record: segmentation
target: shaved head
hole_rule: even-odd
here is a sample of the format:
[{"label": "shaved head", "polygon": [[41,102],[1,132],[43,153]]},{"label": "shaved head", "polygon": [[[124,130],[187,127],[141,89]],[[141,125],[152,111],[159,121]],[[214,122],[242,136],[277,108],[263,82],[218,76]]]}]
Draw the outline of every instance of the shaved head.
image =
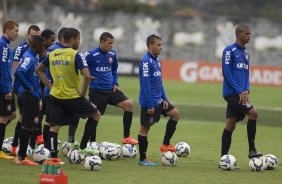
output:
[{"label": "shaved head", "polygon": [[236,37],[242,32],[249,29],[249,27],[245,25],[240,24],[240,25],[237,26],[235,30]]}]

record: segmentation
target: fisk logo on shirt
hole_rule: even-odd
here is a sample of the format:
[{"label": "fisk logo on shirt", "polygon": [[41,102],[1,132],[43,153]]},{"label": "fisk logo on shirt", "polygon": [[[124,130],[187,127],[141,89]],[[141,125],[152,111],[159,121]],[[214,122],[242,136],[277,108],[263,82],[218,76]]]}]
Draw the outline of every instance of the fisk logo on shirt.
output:
[{"label": "fisk logo on shirt", "polygon": [[230,57],[231,51],[226,51],[225,56],[225,64],[230,64]]},{"label": "fisk logo on shirt", "polygon": [[6,62],[8,57],[8,46],[7,48],[3,47],[2,60],[2,62]]},{"label": "fisk logo on shirt", "polygon": [[21,53],[22,46],[20,46],[16,49],[15,53],[14,58],[14,60],[19,60],[19,57]]},{"label": "fisk logo on shirt", "polygon": [[148,77],[149,76],[149,72],[148,61],[147,63],[143,63],[143,75],[144,77]]},{"label": "fisk logo on shirt", "polygon": [[25,68],[29,65],[31,58],[26,58],[21,65],[22,68],[27,69]]}]

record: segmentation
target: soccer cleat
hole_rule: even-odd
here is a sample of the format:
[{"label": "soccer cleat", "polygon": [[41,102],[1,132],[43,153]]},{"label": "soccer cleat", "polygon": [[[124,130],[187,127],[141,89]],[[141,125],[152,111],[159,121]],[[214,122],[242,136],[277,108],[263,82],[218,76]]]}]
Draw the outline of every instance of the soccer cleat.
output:
[{"label": "soccer cleat", "polygon": [[44,144],[44,140],[42,135],[38,135],[36,139],[36,144],[39,145]]},{"label": "soccer cleat", "polygon": [[175,152],[176,150],[176,148],[172,145],[170,144],[166,146],[167,145],[162,144],[160,148],[161,153],[162,152],[166,152],[168,151]]},{"label": "soccer cleat", "polygon": [[138,144],[138,141],[133,138],[130,136],[126,138],[124,138],[122,139],[122,143],[125,144],[130,144],[134,145]]},{"label": "soccer cleat", "polygon": [[39,165],[39,164],[32,161],[27,158],[27,157],[23,160],[19,160],[17,156],[15,159],[16,164],[23,165],[40,166]]},{"label": "soccer cleat", "polygon": [[69,148],[73,149],[77,148],[78,149],[80,145],[78,142],[70,143],[68,142],[67,144]]},{"label": "soccer cleat", "polygon": [[62,142],[62,141],[58,139],[58,144],[61,144]]},{"label": "soccer cleat", "polygon": [[99,155],[99,151],[91,149],[86,148],[84,149],[79,149],[79,153],[80,153],[87,155]]},{"label": "soccer cleat", "polygon": [[11,150],[11,154],[12,156],[16,156],[16,149],[18,148],[13,146]]},{"label": "soccer cleat", "polygon": [[248,155],[249,159],[254,158],[258,158],[262,156],[263,156],[263,154],[255,150],[251,150],[253,151],[250,151]]},{"label": "soccer cleat", "polygon": [[12,160],[16,158],[15,157],[7,155],[7,154],[2,151],[0,151],[0,159]]},{"label": "soccer cleat", "polygon": [[149,159],[145,159],[141,161],[140,159],[138,163],[139,165],[150,166],[157,166],[157,164],[153,162],[152,163]]}]

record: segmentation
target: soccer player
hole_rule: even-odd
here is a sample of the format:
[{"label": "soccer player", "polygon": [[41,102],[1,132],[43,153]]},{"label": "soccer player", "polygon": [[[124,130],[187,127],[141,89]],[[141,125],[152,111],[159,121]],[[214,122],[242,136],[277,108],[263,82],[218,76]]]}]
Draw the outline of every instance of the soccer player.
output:
[{"label": "soccer player", "polygon": [[2,150],[2,146],[5,136],[6,126],[8,121],[16,118],[16,114],[15,101],[14,95],[12,92],[12,63],[10,59],[10,50],[9,45],[11,41],[15,41],[18,35],[19,27],[18,29],[19,25],[15,22],[10,20],[3,23],[3,34],[1,38],[0,39],[0,59],[1,57],[0,66],[0,121],[0,159],[14,159],[14,157],[6,155]]},{"label": "soccer player", "polygon": [[30,47],[24,54],[21,59],[20,64],[17,69],[15,75],[19,82],[22,87],[19,92],[18,99],[18,103],[20,111],[22,115],[21,131],[20,136],[20,142],[18,155],[15,160],[16,164],[27,165],[31,165],[35,166],[39,164],[33,162],[26,157],[26,153],[29,141],[36,127],[39,122],[39,113],[41,108],[41,104],[40,102],[41,98],[40,83],[39,77],[35,74],[35,70],[39,63],[39,59],[38,54],[41,54],[45,48],[45,39],[40,36],[33,36],[30,43]]},{"label": "soccer player", "polygon": [[[50,91],[48,87],[46,86],[45,86],[43,98],[44,104],[43,102],[43,107],[45,104],[44,112],[46,115],[45,123],[43,129],[44,146],[47,148],[48,142],[48,136],[50,128],[50,112],[48,104],[48,99]],[[75,134],[79,121],[79,117],[77,116],[73,116],[73,117],[68,119],[67,121],[72,121],[70,122],[66,122],[66,124],[69,124],[68,138],[67,142],[70,143],[74,143],[75,139]],[[64,40],[64,33],[68,28],[63,27],[63,28],[60,29],[58,33],[58,42],[57,42],[49,47],[48,46],[46,58],[47,56],[48,58],[49,53],[59,48],[63,48]],[[49,68],[47,68],[45,72],[45,74],[50,83],[53,83],[53,81]]]},{"label": "soccer player", "polygon": [[170,140],[175,132],[177,123],[180,117],[180,111],[176,108],[169,102],[164,89],[162,81],[161,65],[158,56],[162,50],[162,41],[160,37],[154,34],[147,37],[147,44],[148,50],[144,56],[143,56],[139,65],[139,82],[140,86],[139,101],[141,108],[141,113],[140,117],[141,123],[140,129],[138,137],[139,145],[139,151],[140,157],[139,164],[147,166],[156,166],[157,164],[147,159],[146,155],[148,144],[147,138],[151,126],[159,121],[161,115],[166,116],[170,118],[167,123],[163,143],[160,148],[161,152],[171,151],[175,152],[176,150],[174,146],[170,144]]},{"label": "soccer player", "polygon": [[[28,29],[27,35],[27,39],[16,47],[14,53],[13,60],[13,71],[15,72],[18,66],[19,66],[20,60],[25,52],[27,51],[30,46],[30,43],[33,36],[40,35],[41,33],[41,31],[39,27],[35,25],[31,25]],[[21,127],[21,115],[20,113],[19,118],[17,124],[15,128],[14,137],[12,145],[12,155],[16,155],[16,149],[18,145],[18,140],[20,135]],[[35,135],[39,135],[37,138],[39,142],[42,142],[43,141],[41,129],[41,124],[39,124],[37,125],[37,129],[40,132],[34,131],[34,135],[30,143],[33,148],[35,147],[35,139],[36,139]],[[17,96],[19,93],[20,87],[21,89],[20,83],[16,77],[15,76],[13,87],[13,91]]]},{"label": "soccer player", "polygon": [[[91,78],[89,72],[88,67],[83,55],[77,51],[80,43],[80,32],[74,28],[68,28],[64,33],[64,44],[62,48],[59,48],[51,52],[48,56],[39,66],[36,70],[36,72],[39,76],[42,82],[51,89],[48,101],[49,101],[50,113],[50,124],[51,124],[49,133],[48,148],[51,152],[51,157],[56,158],[57,156],[57,138],[60,127],[66,122],[65,120],[74,116],[78,116],[82,118],[88,118],[85,127],[79,150],[82,153],[96,154],[95,151],[87,149],[86,147],[95,125],[98,123],[100,117],[100,113],[96,107],[89,101],[85,97],[89,83]],[[44,70],[49,66],[53,81],[53,85],[49,82],[44,73]],[[82,73],[83,79],[82,90],[79,89],[80,77],[80,72]]]},{"label": "soccer player", "polygon": [[251,103],[248,96],[250,92],[249,65],[250,56],[245,47],[245,45],[249,42],[251,34],[249,27],[245,25],[238,25],[235,30],[236,38],[236,42],[226,47],[223,52],[222,61],[222,68],[224,81],[223,82],[223,96],[227,103],[226,114],[226,123],[223,131],[222,138],[221,156],[228,154],[230,147],[232,134],[235,128],[238,121],[242,121],[246,115],[248,116],[247,131],[249,146],[249,151],[248,158],[259,157],[263,155],[256,150],[255,144],[256,126],[258,113]]},{"label": "soccer player", "polygon": [[[105,111],[108,104],[122,108],[124,110],[123,119],[123,125],[124,129],[122,143],[125,144],[138,144],[138,141],[134,139],[130,136],[130,128],[132,123],[133,105],[132,101],[127,98],[124,94],[119,87],[118,80],[118,75],[117,71],[118,65],[118,60],[116,52],[112,48],[114,41],[113,35],[107,32],[103,32],[100,37],[100,45],[96,48],[85,53],[85,58],[89,67],[90,72],[91,76],[95,77],[95,80],[92,80],[89,86],[89,100],[95,104],[99,110],[102,115],[103,115]],[[91,142],[96,142],[96,124],[94,133],[91,137]]]},{"label": "soccer player", "polygon": [[55,34],[52,30],[48,29],[44,30],[43,30],[41,34],[41,36],[45,38],[46,42],[45,43],[45,48],[46,50],[52,45],[55,43]]}]

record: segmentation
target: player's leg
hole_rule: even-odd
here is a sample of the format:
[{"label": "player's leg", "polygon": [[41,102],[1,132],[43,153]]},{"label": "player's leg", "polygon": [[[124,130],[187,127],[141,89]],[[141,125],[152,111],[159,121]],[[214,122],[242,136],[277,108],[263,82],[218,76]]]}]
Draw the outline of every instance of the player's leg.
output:
[{"label": "player's leg", "polygon": [[139,148],[139,153],[140,157],[138,162],[140,165],[151,166],[156,166],[157,164],[150,161],[147,157],[146,152],[147,154],[148,142],[148,135],[151,125],[149,121],[151,117],[147,113],[147,108],[141,108],[140,123],[141,121],[140,128],[138,136]]},{"label": "player's leg", "polygon": [[232,138],[232,134],[235,129],[237,121],[237,118],[235,117],[228,117],[226,120],[225,128],[224,129],[222,134],[221,145],[221,156],[226,155],[224,154],[228,154],[231,144]]},{"label": "player's leg", "polygon": [[[162,114],[166,116],[169,116],[169,120],[167,122],[165,133],[163,141],[163,143],[160,148],[161,151],[163,152],[170,151],[175,152],[176,150],[174,146],[170,144],[170,140],[174,134],[178,122],[180,117],[180,111],[169,103],[168,102],[168,107],[169,108],[161,110],[163,111]],[[163,105],[163,104],[164,103],[160,104]]]},{"label": "player's leg", "polygon": [[26,92],[27,93],[24,92],[18,96],[20,103],[21,101],[22,107],[22,126],[20,136],[19,150],[18,155],[15,160],[16,164],[29,165],[33,165],[37,166],[38,164],[29,160],[26,155],[26,153],[30,139],[32,134],[35,129],[35,126],[38,121],[38,119],[36,123],[36,117],[38,117],[39,113],[39,99]]},{"label": "player's leg", "polygon": [[123,132],[123,136],[122,143],[125,144],[138,144],[138,141],[134,139],[134,138],[130,136],[130,130],[132,122],[133,114],[133,102],[126,97],[122,91],[118,90],[114,92],[113,93],[113,94],[109,100],[109,104],[114,105],[123,109],[124,113],[123,116],[123,127],[124,131]]},{"label": "player's leg", "polygon": [[247,132],[249,147],[249,153],[248,157],[250,158],[263,156],[262,155],[262,153],[258,152],[256,149],[255,144],[256,130],[257,120],[258,114],[255,108],[253,108],[249,110],[247,114],[248,118],[247,128]]},{"label": "player's leg", "polygon": [[15,110],[14,108],[12,112],[11,105],[11,101],[7,101],[5,98],[5,95],[1,94],[0,97],[0,159],[6,159],[11,160],[15,158],[11,156],[9,156],[3,152],[2,147],[2,146],[5,136],[7,122],[9,121],[9,115],[10,117],[12,113],[15,114]]},{"label": "player's leg", "polygon": [[18,95],[17,98],[17,102],[19,109],[19,116],[14,132],[14,137],[13,135],[14,139],[13,137],[12,147],[11,154],[14,156],[16,156],[16,148],[18,147],[20,132],[21,132],[22,120],[22,109],[21,107],[22,105],[18,98]]}]

